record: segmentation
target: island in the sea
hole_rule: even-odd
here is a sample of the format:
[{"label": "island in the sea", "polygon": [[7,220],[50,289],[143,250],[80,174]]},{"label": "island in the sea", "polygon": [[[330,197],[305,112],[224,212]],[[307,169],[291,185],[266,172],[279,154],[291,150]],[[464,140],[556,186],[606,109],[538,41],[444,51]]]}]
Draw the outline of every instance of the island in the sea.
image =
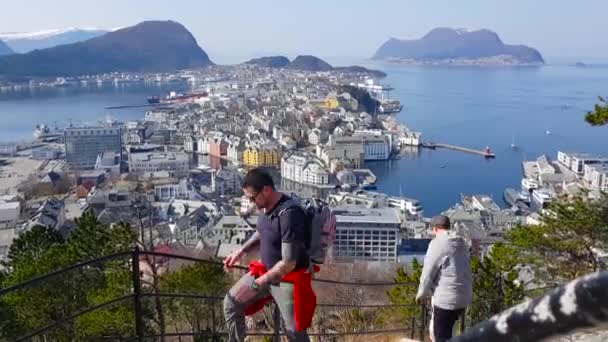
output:
[{"label": "island in the sea", "polygon": [[539,65],[544,64],[544,59],[538,50],[524,45],[506,45],[495,32],[485,29],[475,30],[444,28],[437,28],[432,30],[420,39],[410,40],[403,40],[391,38],[382,45],[376,52],[372,59],[401,63],[431,65]]}]

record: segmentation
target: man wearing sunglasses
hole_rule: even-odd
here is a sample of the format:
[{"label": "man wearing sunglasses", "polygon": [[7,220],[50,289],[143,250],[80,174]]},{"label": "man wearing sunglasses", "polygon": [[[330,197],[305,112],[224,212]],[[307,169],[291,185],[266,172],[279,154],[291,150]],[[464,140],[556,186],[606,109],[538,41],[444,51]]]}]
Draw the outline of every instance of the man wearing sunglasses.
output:
[{"label": "man wearing sunglasses", "polygon": [[243,182],[242,188],[245,196],[252,201],[260,212],[255,233],[243,246],[240,250],[228,256],[224,261],[225,267],[229,268],[239,263],[244,254],[258,249],[262,262],[268,271],[257,279],[247,272],[232,288],[224,298],[224,311],[230,342],[244,341],[246,335],[245,316],[246,308],[269,295],[273,297],[278,306],[283,319],[289,341],[310,341],[306,331],[297,332],[294,314],[293,285],[288,283],[281,282],[282,278],[289,273],[309,266],[309,259],[307,248],[310,238],[307,226],[307,217],[300,207],[288,205],[292,199],[288,196],[276,191],[273,180],[269,174],[259,169],[254,169],[247,174]]}]

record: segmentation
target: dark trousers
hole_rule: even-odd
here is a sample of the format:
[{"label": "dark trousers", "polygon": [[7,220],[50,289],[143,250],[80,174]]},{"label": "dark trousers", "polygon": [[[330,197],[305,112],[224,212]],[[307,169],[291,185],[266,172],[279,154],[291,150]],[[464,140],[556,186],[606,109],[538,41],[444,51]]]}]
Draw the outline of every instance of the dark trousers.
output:
[{"label": "dark trousers", "polygon": [[440,308],[433,306],[431,319],[430,326],[430,332],[431,338],[433,342],[444,342],[449,340],[453,335],[453,331],[454,325],[458,320],[464,313],[465,309],[452,310],[448,310]]}]

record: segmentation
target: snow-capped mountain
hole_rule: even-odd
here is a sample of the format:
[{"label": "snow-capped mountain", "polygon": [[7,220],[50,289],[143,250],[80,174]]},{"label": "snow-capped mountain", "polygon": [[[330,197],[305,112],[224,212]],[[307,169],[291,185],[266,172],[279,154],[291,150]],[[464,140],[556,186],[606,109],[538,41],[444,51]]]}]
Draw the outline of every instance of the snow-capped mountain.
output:
[{"label": "snow-capped mountain", "polygon": [[113,30],[108,30],[93,28],[77,28],[72,27],[63,29],[52,29],[33,32],[18,32],[0,33],[0,40],[4,41],[15,53],[26,53],[36,49],[41,49],[83,41],[100,36]]},{"label": "snow-capped mountain", "polygon": [[13,54],[13,52],[9,47],[9,46],[5,44],[1,39],[0,42],[0,56],[6,55]]}]

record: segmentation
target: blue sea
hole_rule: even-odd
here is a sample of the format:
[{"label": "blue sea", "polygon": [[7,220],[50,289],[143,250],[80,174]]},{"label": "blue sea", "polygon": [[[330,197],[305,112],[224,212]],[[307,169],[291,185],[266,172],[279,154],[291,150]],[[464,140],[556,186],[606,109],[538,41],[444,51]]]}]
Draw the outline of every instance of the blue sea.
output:
[{"label": "blue sea", "polygon": [[[439,213],[459,201],[462,194],[489,194],[501,204],[505,187],[519,187],[521,176],[521,161],[545,154],[555,158],[558,150],[577,151],[608,155],[608,127],[590,127],[584,120],[585,113],[597,102],[597,96],[608,95],[608,66],[590,66],[584,68],[558,64],[539,67],[424,67],[384,64],[365,61],[359,64],[385,71],[389,76],[382,82],[395,88],[390,95],[401,100],[406,108],[397,117],[412,129],[423,133],[423,140],[452,144],[481,149],[488,146],[497,154],[493,161],[456,151],[419,149],[410,151],[397,160],[367,164],[378,176],[378,189],[383,192],[415,198],[421,201],[427,215]],[[172,89],[156,87],[125,86],[81,89],[55,89],[33,92],[28,91],[0,93],[0,142],[31,138],[33,127],[40,122],[64,125],[70,120],[75,123],[94,122],[108,115],[120,120],[142,119],[146,108],[135,108],[107,111],[105,107],[121,105],[143,104],[147,96],[165,93]],[[512,141],[517,145],[517,150],[510,147]]]}]

